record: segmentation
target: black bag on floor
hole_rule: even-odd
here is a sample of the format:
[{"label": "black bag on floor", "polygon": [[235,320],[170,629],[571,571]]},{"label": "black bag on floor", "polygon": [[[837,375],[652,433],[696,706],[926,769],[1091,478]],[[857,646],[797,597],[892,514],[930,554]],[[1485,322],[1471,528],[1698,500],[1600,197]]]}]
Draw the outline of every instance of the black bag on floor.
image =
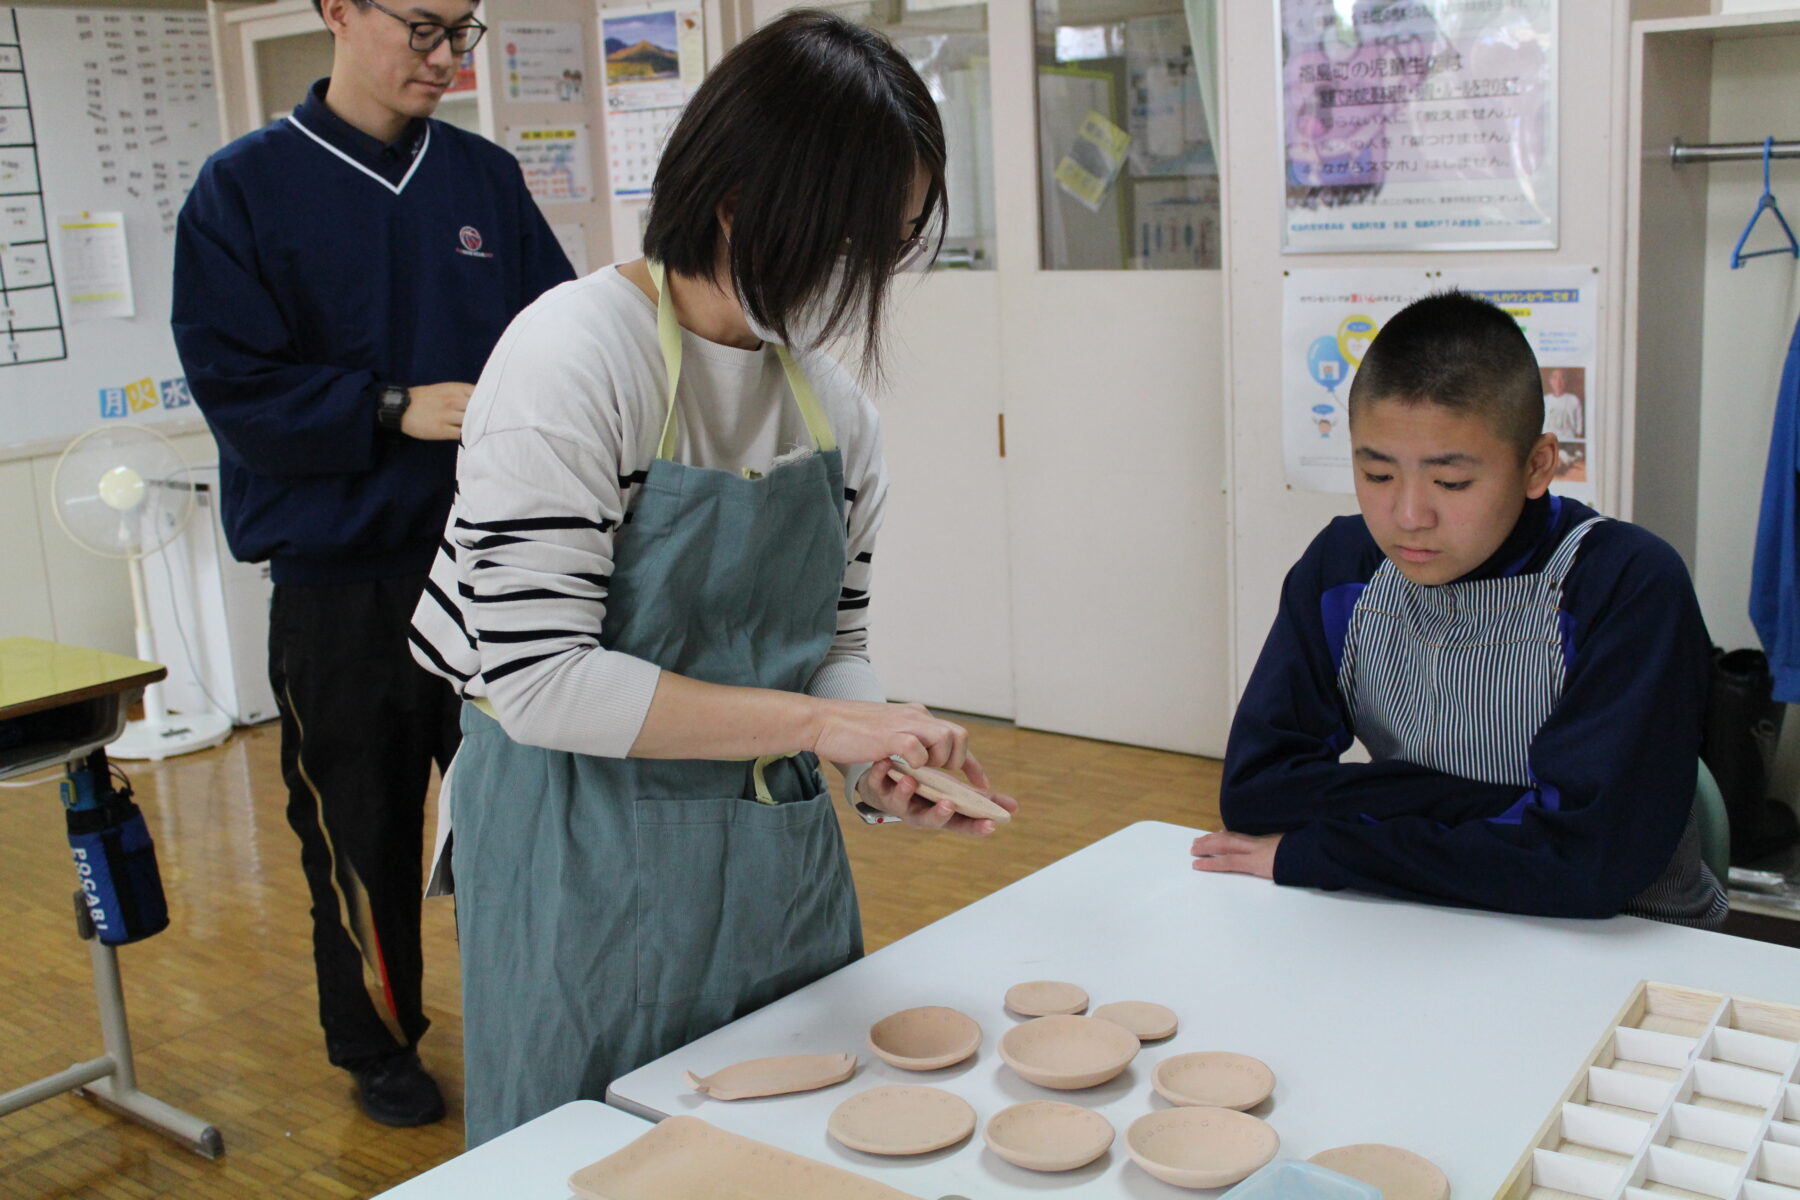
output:
[{"label": "black bag on floor", "polygon": [[1791,807],[1767,796],[1786,705],[1771,698],[1772,681],[1764,652],[1746,648],[1728,652],[1714,648],[1701,757],[1713,773],[1727,806],[1731,837],[1731,863],[1747,865],[1800,842],[1800,821]]}]

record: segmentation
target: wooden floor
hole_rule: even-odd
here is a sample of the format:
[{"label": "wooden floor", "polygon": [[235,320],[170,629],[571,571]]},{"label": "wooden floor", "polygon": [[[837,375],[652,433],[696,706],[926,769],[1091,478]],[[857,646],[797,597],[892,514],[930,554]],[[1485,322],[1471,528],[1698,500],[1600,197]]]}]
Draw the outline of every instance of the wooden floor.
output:
[{"label": "wooden floor", "polygon": [[[224,747],[157,765],[126,764],[150,822],[174,921],[169,931],[119,952],[142,1088],[218,1126],[227,1154],[211,1163],[71,1095],[0,1118],[0,1196],[8,1200],[147,1198],[354,1198],[379,1193],[461,1150],[461,1056],[457,953],[449,901],[425,904],[425,1007],[434,1024],[419,1049],[451,1101],[447,1121],[421,1130],[388,1130],[359,1115],[349,1076],[327,1064],[316,1016],[306,896],[295,839],[285,823],[274,726],[241,731]],[[1217,762],[982,724],[973,743],[998,786],[1021,797],[1018,821],[983,842],[922,834],[897,826],[869,827],[841,812],[872,951],[1138,819],[1217,827]],[[86,948],[73,936],[73,876],[55,787],[0,790],[0,1091],[15,1087],[101,1053]],[[1185,858],[1145,870],[1187,870]]]}]

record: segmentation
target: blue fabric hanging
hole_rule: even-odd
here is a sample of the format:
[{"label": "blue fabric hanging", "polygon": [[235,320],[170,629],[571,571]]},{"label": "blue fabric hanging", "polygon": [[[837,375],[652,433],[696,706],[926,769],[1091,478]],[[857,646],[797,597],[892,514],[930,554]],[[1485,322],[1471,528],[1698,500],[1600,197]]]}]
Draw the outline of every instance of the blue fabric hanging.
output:
[{"label": "blue fabric hanging", "polygon": [[1774,699],[1790,703],[1800,702],[1800,495],[1796,473],[1800,468],[1800,330],[1797,326],[1785,362],[1775,414],[1755,546],[1749,614],[1769,659]]}]

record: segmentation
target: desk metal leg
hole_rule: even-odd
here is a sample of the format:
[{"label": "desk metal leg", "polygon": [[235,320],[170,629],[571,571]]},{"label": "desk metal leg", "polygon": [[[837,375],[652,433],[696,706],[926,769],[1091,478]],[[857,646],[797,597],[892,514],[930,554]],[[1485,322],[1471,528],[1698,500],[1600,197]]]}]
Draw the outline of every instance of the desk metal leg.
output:
[{"label": "desk metal leg", "polygon": [[87,939],[106,1054],[0,1096],[0,1117],[73,1089],[109,1109],[167,1135],[204,1157],[215,1158],[224,1152],[222,1136],[215,1127],[139,1090],[137,1085],[116,949],[101,942],[87,922],[80,892],[75,894],[82,936]]}]

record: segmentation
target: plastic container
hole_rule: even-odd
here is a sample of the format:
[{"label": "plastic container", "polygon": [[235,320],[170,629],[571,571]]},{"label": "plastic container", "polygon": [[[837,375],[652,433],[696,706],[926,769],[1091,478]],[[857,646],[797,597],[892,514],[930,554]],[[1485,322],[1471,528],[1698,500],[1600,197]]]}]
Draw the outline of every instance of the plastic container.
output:
[{"label": "plastic container", "polygon": [[1374,1186],[1319,1166],[1296,1160],[1278,1160],[1268,1164],[1223,1194],[1219,1200],[1383,1200],[1381,1191]]}]

